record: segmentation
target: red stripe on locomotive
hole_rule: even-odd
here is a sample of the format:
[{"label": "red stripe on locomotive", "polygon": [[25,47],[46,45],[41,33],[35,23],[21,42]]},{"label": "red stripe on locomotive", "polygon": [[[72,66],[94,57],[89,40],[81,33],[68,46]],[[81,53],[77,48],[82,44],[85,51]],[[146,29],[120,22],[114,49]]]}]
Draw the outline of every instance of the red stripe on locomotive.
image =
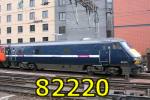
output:
[{"label": "red stripe on locomotive", "polygon": [[6,58],[4,46],[3,48],[1,45],[0,50],[0,62],[2,62],[6,61]]}]

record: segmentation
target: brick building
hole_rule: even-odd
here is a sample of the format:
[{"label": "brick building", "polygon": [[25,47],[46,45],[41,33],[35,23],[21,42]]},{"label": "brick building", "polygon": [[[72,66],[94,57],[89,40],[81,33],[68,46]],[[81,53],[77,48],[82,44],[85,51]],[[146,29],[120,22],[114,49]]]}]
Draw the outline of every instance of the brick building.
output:
[{"label": "brick building", "polygon": [[115,37],[117,37],[122,38],[126,40],[131,44],[133,48],[137,49],[138,51],[144,55],[145,54],[147,49],[150,48],[150,0],[115,0],[113,1],[114,5],[114,20],[115,30],[114,28],[115,33]]}]

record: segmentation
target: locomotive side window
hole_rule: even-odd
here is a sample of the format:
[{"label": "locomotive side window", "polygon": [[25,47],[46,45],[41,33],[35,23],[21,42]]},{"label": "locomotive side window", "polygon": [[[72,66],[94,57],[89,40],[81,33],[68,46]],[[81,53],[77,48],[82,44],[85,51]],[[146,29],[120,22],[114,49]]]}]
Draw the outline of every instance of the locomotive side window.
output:
[{"label": "locomotive side window", "polygon": [[19,55],[22,55],[23,54],[23,50],[21,49],[17,51],[18,56]]},{"label": "locomotive side window", "polygon": [[40,50],[39,49],[35,49],[34,52],[34,54],[40,54]]}]

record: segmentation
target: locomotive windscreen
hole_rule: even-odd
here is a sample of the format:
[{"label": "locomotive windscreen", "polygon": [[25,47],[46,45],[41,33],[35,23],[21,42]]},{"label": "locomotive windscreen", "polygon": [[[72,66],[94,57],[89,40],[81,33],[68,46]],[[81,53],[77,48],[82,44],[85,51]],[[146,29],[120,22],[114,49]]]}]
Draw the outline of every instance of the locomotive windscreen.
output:
[{"label": "locomotive windscreen", "polygon": [[133,57],[137,58],[141,57],[141,54],[134,49],[129,46],[126,42],[121,42],[121,44],[126,51]]}]

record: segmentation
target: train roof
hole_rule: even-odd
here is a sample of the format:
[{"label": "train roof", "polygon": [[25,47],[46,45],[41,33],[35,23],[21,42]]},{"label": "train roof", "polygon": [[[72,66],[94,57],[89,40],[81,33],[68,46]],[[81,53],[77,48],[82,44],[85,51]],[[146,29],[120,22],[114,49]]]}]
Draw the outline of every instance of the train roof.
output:
[{"label": "train roof", "polygon": [[98,40],[91,40],[85,41],[87,40],[77,41],[59,41],[55,42],[57,41],[54,41],[50,42],[52,41],[48,42],[40,42],[28,43],[14,44],[6,44],[3,46],[7,45],[5,46],[10,46],[8,45],[13,46],[33,46],[48,45],[67,45],[72,44],[70,45],[77,44],[88,44],[103,43],[107,43],[118,42],[122,42],[126,40],[121,39],[119,39],[109,38],[110,39],[106,38],[104,39]]}]

